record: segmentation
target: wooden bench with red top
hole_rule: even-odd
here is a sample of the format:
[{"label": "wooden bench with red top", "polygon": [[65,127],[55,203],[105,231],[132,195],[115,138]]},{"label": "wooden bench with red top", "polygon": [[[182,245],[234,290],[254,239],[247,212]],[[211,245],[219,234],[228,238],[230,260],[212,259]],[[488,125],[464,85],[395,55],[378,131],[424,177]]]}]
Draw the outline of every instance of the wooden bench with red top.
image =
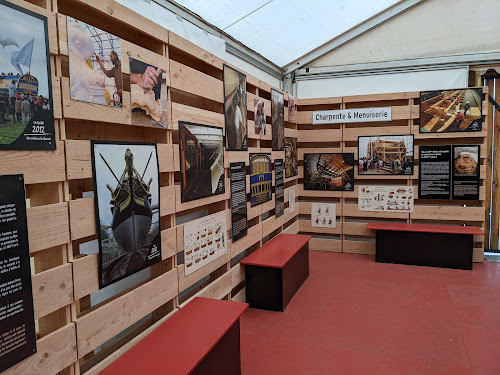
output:
[{"label": "wooden bench with red top", "polygon": [[246,288],[246,299],[251,308],[256,308],[283,312],[294,295],[309,275],[309,264],[308,243],[312,236],[306,235],[280,234],[244,259],[239,263],[245,266]]},{"label": "wooden bench with red top", "polygon": [[473,235],[485,235],[480,228],[473,226],[461,226],[393,223],[373,222],[367,225],[367,229],[376,230],[376,262],[440,267],[471,270],[473,257]]},{"label": "wooden bench with red top", "polygon": [[241,374],[240,347],[240,330],[239,319],[249,304],[203,298],[195,298],[189,303],[100,373],[106,375],[132,375],[145,374],[149,375],[158,374],[178,375],[195,374],[223,374],[234,375]]}]

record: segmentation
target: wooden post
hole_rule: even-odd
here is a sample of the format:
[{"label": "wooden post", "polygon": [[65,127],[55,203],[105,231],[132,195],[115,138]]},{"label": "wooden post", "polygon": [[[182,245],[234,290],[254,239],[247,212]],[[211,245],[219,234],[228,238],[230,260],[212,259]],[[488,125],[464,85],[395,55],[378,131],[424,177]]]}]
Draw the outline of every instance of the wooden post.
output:
[{"label": "wooden post", "polygon": [[[485,249],[491,249],[490,235],[491,217],[490,218],[491,200],[492,189],[491,180],[492,157],[493,125],[493,119],[494,107],[488,100],[488,113],[486,117],[487,135],[486,144],[487,148],[486,163],[486,179],[485,183],[486,187],[485,208]],[[486,78],[486,84],[488,88],[488,95],[494,95],[494,78]]]},{"label": "wooden post", "polygon": [[[495,143],[493,159],[492,184],[492,203],[491,210],[492,214],[491,221],[491,228],[490,230],[491,236],[490,249],[498,249],[499,245],[499,232],[500,194],[500,148]],[[492,139],[498,140],[498,134],[500,134],[500,111],[497,109],[494,110],[495,116],[492,132]],[[494,98],[497,102],[500,98],[500,79],[495,77],[495,93]]]}]

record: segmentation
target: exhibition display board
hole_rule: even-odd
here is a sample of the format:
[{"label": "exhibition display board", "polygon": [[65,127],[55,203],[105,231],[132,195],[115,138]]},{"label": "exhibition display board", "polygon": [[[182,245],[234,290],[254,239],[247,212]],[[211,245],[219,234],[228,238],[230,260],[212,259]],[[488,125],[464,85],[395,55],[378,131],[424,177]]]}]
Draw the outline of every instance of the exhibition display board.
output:
[{"label": "exhibition display board", "polygon": [[[44,108],[53,114],[55,145],[44,149],[0,150],[0,175],[24,174],[29,246],[32,268],[33,311],[36,324],[36,353],[7,370],[5,374],[31,373],[44,374],[96,374],[197,296],[245,302],[245,275],[239,261],[282,232],[312,234],[309,249],[373,254],[375,250],[375,232],[365,229],[368,221],[387,220],[405,223],[439,223],[484,226],[486,134],[492,120],[488,117],[487,88],[483,88],[481,130],[472,132],[419,133],[419,93],[299,100],[289,106],[289,95],[235,67],[244,77],[227,85],[226,95],[239,95],[225,98],[224,66],[230,64],[116,2],[92,0],[8,0],[13,4],[46,19],[50,74],[48,93],[52,102]],[[419,145],[479,145],[479,200],[423,200],[415,196],[413,213],[358,211],[358,186],[391,185],[418,188]],[[104,191],[102,218],[118,203],[120,176],[144,187],[141,206],[149,206],[147,231],[140,235],[150,239],[159,230],[160,246],[148,248],[149,262],[131,267],[117,267],[117,274],[102,281],[103,264],[115,258],[102,258],[97,228],[96,195]],[[358,136],[414,135],[412,175],[359,174]],[[226,251],[192,272],[185,272],[184,236],[186,223],[218,212],[226,215]],[[186,172],[210,148],[202,143],[194,159],[183,159],[181,143],[198,142],[200,134],[211,135],[192,128],[181,140],[179,122],[202,125],[208,129],[219,129],[217,159],[201,169],[207,176],[206,192],[199,192],[187,175],[183,184],[183,160]],[[343,190],[303,189],[304,154],[341,154],[350,170],[338,181]],[[135,172],[128,171],[127,150],[122,150],[112,159],[105,155],[99,168],[108,174],[109,180],[95,191],[91,141],[131,145],[142,143],[156,146],[157,171],[150,170],[150,151],[140,156],[133,149]],[[360,123],[313,124],[313,111],[355,109],[360,108],[391,108],[391,120]],[[230,164],[239,163],[239,171],[245,171],[247,200],[246,212],[247,222],[239,233],[232,232]],[[270,199],[256,205],[251,204],[250,154],[270,155],[271,165],[262,173],[271,182]],[[310,225],[311,203],[336,203],[336,215],[323,227]],[[284,179],[283,213],[280,217],[281,201],[275,199],[275,160],[283,160]],[[236,151],[220,150],[220,134],[226,137],[226,121],[235,126]],[[474,260],[482,261],[483,236],[474,236]],[[241,121],[228,110],[247,107]],[[113,221],[102,224],[101,231],[116,230]],[[142,197],[136,192],[119,203]],[[93,76],[86,69],[98,72],[91,86],[87,85]],[[106,38],[95,38],[95,30],[102,30]],[[288,121],[290,107],[296,122]],[[298,155],[298,163],[286,157]],[[6,46],[8,53],[17,48]]]}]

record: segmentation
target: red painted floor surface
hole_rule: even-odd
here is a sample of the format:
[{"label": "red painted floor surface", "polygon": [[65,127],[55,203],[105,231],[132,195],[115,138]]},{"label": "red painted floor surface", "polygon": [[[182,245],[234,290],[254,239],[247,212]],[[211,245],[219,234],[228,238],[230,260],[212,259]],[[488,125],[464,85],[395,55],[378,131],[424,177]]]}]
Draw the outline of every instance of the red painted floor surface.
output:
[{"label": "red painted floor surface", "polygon": [[473,271],[374,263],[374,256],[331,253],[311,251],[310,256],[310,276],[296,294],[283,313],[249,309],[241,318],[242,371],[244,375],[283,374],[443,375],[500,375],[500,263],[474,264]]}]

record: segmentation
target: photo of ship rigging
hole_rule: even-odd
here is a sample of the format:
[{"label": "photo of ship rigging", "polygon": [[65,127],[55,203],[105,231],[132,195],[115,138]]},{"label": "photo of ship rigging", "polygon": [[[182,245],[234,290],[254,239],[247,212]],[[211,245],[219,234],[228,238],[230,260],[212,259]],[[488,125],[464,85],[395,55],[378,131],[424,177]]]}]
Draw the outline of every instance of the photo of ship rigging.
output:
[{"label": "photo of ship rigging", "polygon": [[284,116],[284,96],[281,92],[271,89],[271,98],[272,138],[272,151],[284,151],[284,129],[285,125]]},{"label": "photo of ship rigging", "polygon": [[250,154],[250,175],[251,203],[251,207],[261,204],[268,201],[272,200],[272,169],[271,154]]},{"label": "photo of ship rigging", "polygon": [[92,157],[96,214],[100,253],[100,288],[104,287],[154,264],[161,261],[159,174],[157,151],[155,144],[136,143],[113,143],[97,141],[92,141]]},{"label": "photo of ship rigging", "polygon": [[164,76],[165,70],[139,60],[133,58],[129,58],[130,68],[131,108],[131,120],[133,125],[148,126],[154,126],[163,128],[167,128],[168,124],[167,117],[167,91],[166,80]]},{"label": "photo of ship rigging", "polygon": [[122,77],[121,54],[121,39],[103,30],[68,16],[67,24],[70,82],[70,97],[74,100],[110,106],[117,107],[122,107],[123,82]]},{"label": "photo of ship rigging", "polygon": [[304,154],[304,190],[347,191],[354,191],[354,153],[313,153],[311,154]]},{"label": "photo of ship rigging", "polygon": [[358,175],[382,175],[386,174],[407,175],[413,175],[414,171],[414,139],[413,135],[397,135],[393,136],[362,136],[358,137]]},{"label": "photo of ship rigging", "polygon": [[468,88],[466,89],[460,89],[420,92],[420,133],[431,132],[461,132],[482,131],[482,88]]},{"label": "photo of ship rigging", "polygon": [[226,150],[247,150],[248,133],[247,122],[247,102],[246,79],[246,75],[224,64],[223,68],[224,90],[224,106],[226,138]]},{"label": "photo of ship rigging", "polygon": [[285,178],[292,177],[298,175],[298,157],[297,142],[297,138],[285,137]]},{"label": "photo of ship rigging", "polygon": [[179,140],[180,160],[181,182],[181,201],[186,202],[215,195],[221,194],[225,193],[224,158],[223,135],[223,128],[179,121]]},{"label": "photo of ship rigging", "polygon": [[47,18],[10,3],[0,0],[0,67],[0,150],[56,150],[54,127],[50,57],[48,38]]}]

